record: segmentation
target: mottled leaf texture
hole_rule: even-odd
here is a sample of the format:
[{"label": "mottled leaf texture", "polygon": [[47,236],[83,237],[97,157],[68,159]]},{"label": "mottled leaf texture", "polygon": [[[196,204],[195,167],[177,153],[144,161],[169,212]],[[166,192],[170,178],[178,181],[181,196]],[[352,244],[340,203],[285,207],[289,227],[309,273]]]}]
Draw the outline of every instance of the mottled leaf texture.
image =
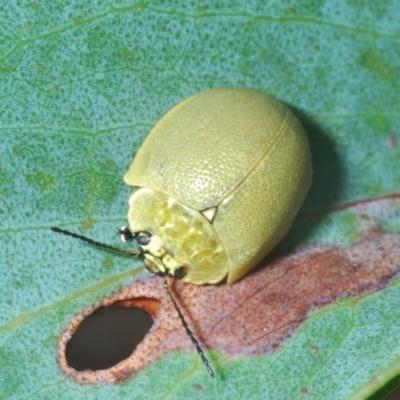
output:
[{"label": "mottled leaf texture", "polygon": [[[366,2],[346,0],[240,1],[88,1],[3,2],[0,6],[0,365],[0,399],[300,399],[365,399],[391,390],[400,370],[400,252],[400,98],[400,17],[396,0]],[[214,87],[248,87],[270,93],[288,104],[304,124],[312,148],[314,172],[313,183],[301,212],[288,236],[258,269],[234,285],[195,287],[177,282],[171,285],[189,325],[203,347],[217,377],[211,379],[180,324],[159,278],[149,276],[139,261],[106,251],[52,232],[50,226],[59,226],[120,247],[116,229],[126,223],[127,200],[132,190],[124,185],[122,178],[142,140],[164,112],[192,94]],[[109,370],[76,373],[63,363],[63,345],[80,320],[99,306],[124,300],[125,305],[135,304],[137,297],[156,319],[152,329],[131,357]]]}]

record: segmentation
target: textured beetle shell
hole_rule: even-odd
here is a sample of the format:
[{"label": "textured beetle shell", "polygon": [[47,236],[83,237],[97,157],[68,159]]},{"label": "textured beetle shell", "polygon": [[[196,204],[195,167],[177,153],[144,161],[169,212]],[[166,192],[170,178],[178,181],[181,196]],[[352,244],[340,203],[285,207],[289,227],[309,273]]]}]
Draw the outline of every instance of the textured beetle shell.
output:
[{"label": "textured beetle shell", "polygon": [[[213,89],[188,98],[168,112],[154,127],[139,150],[125,177],[125,182],[129,185],[148,188],[165,193],[187,207],[200,211],[212,207],[217,207],[217,212],[213,225],[225,250],[229,264],[227,282],[233,283],[245,274],[269,253],[288,231],[311,183],[311,158],[307,138],[298,120],[284,104],[275,99],[260,92],[244,89]],[[179,240],[179,236],[162,240]]]}]

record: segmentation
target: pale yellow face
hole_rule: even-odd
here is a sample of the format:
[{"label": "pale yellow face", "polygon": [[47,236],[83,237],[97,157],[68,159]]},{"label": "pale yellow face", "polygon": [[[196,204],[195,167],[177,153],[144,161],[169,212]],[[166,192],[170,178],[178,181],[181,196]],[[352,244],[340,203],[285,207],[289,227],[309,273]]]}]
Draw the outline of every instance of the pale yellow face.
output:
[{"label": "pale yellow face", "polygon": [[161,192],[145,188],[141,188],[132,194],[129,203],[128,221],[132,232],[148,232],[152,234],[148,245],[142,245],[146,264],[152,272],[168,273],[174,275],[175,270],[180,267],[184,267],[186,273],[181,280],[188,282],[196,282],[197,284],[216,283],[224,279],[228,272],[228,262],[224,248],[212,224],[198,211],[179,203],[171,197]]},{"label": "pale yellow face", "polygon": [[226,279],[227,283],[232,284],[244,275],[272,250],[289,229],[311,183],[311,159],[308,142],[300,123],[287,107],[276,99],[256,91],[244,89],[213,89],[188,98],[164,115],[150,133],[139,150],[125,177],[126,184],[141,188],[131,196],[128,220],[132,232],[146,231],[152,234],[152,241],[144,251],[145,260],[151,271],[172,274],[178,267],[184,267],[186,272],[182,279],[193,284],[217,283]]}]

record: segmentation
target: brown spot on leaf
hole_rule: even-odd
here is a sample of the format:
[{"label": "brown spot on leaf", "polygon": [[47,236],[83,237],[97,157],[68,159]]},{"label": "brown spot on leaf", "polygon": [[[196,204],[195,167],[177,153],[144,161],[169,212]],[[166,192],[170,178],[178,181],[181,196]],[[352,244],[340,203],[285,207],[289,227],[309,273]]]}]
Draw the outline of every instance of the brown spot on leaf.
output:
[{"label": "brown spot on leaf", "polygon": [[[265,266],[258,269],[233,285],[197,286],[175,281],[171,286],[184,315],[191,329],[204,348],[222,351],[231,356],[240,355],[259,355],[274,349],[294,332],[307,317],[307,313],[314,307],[330,303],[341,297],[358,295],[366,291],[380,290],[400,271],[400,235],[383,233],[374,231],[357,244],[346,247],[316,247],[288,257],[265,262]],[[58,345],[59,363],[64,372],[84,384],[102,381],[117,382],[126,379],[171,351],[182,349],[194,349],[184,330],[163,285],[162,279],[151,275],[146,280],[136,281],[132,286],[123,288],[116,294],[78,315],[61,337]],[[152,329],[130,357],[107,370],[78,372],[68,366],[65,359],[65,346],[79,322],[98,308],[118,303],[128,305],[132,304],[147,309],[154,316],[155,322]],[[311,348],[312,352],[318,352],[318,348]],[[148,301],[152,302],[153,306],[146,305]]]},{"label": "brown spot on leaf", "polygon": [[81,224],[84,229],[90,229],[93,225],[93,220],[89,219],[86,220],[81,223]]},{"label": "brown spot on leaf", "polygon": [[301,391],[301,395],[303,395],[304,396],[309,394],[309,392],[307,388],[302,388]]},{"label": "brown spot on leaf", "polygon": [[387,146],[389,149],[393,149],[397,148],[398,142],[396,137],[392,135],[393,136],[389,136],[386,141]]},{"label": "brown spot on leaf", "polygon": [[312,353],[314,353],[315,354],[319,352],[319,347],[317,346],[313,346],[311,349]]},{"label": "brown spot on leaf", "polygon": [[203,390],[202,386],[201,385],[197,385],[197,384],[193,386],[193,388],[195,392],[202,392]]}]

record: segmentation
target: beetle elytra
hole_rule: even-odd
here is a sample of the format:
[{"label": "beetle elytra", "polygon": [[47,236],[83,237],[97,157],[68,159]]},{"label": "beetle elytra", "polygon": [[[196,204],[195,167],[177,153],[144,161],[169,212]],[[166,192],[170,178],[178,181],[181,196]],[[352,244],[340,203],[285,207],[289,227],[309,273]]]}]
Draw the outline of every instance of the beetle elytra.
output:
[{"label": "beetle elytra", "polygon": [[148,243],[142,245],[146,265],[154,273],[173,275],[193,284],[216,284],[226,279],[227,283],[232,284],[244,275],[269,253],[288,231],[307,192],[311,181],[311,158],[308,142],[300,123],[290,110],[281,102],[260,92],[246,89],[212,89],[191,97],[174,107],[161,118],[152,130],[137,153],[125,177],[125,182],[129,185],[138,187],[129,200],[128,222],[131,233],[148,236]]}]

